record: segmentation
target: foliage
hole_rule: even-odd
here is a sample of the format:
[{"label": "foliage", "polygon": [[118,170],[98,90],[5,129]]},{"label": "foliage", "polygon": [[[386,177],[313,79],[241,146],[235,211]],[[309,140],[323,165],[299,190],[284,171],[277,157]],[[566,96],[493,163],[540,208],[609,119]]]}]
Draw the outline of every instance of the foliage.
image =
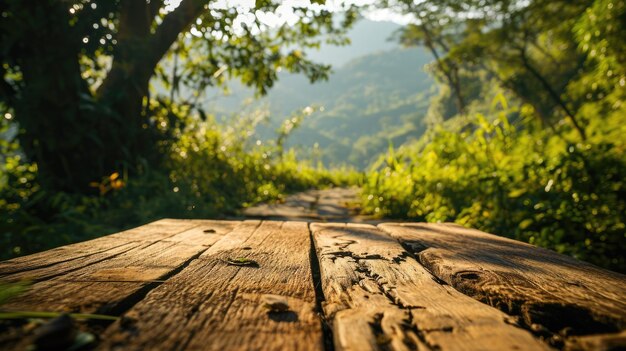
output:
[{"label": "foliage", "polygon": [[[32,0],[0,2],[0,117],[0,149],[0,257],[10,257],[93,237],[141,224],[164,216],[202,218],[233,215],[242,205],[279,198],[282,193],[315,186],[325,186],[342,180],[327,171],[297,160],[295,152],[278,150],[275,144],[257,145],[251,141],[250,120],[241,119],[226,126],[217,124],[203,109],[198,100],[208,86],[222,86],[229,78],[238,80],[262,95],[275,84],[279,70],[303,74],[312,82],[326,78],[330,66],[311,62],[301,49],[316,47],[323,41],[339,44],[345,43],[344,33],[355,19],[354,10],[346,6],[341,19],[318,4],[285,4],[266,0],[234,8],[219,2],[200,0],[166,1]],[[277,13],[292,14],[289,21],[270,23]],[[183,89],[194,92],[191,96],[182,96]]]},{"label": "foliage", "polygon": [[[174,105],[153,108],[160,113],[153,117],[158,120],[172,118],[171,114],[177,111],[176,119],[185,120],[173,133],[175,138],[168,151],[164,167],[158,169],[145,167],[140,175],[112,174],[96,185],[106,190],[96,195],[87,196],[61,192],[50,193],[36,184],[36,167],[23,161],[19,154],[9,155],[0,173],[1,184],[0,191],[0,256],[4,258],[35,252],[76,241],[84,240],[135,226],[164,217],[187,218],[222,218],[226,216],[237,216],[238,209],[258,202],[279,200],[285,193],[316,187],[324,187],[356,182],[359,175],[348,169],[332,172],[299,160],[294,150],[287,150],[281,155],[276,144],[258,144],[254,130],[262,114],[245,116],[225,125],[217,123],[211,115],[204,121],[197,115],[189,115],[187,110]],[[5,144],[17,149],[15,142]]]},{"label": "foliage", "polygon": [[[309,60],[301,49],[319,46],[322,37],[334,43],[344,43],[343,33],[355,19],[355,12],[347,7],[341,20],[319,4],[283,4],[279,1],[262,1],[233,8],[222,2],[205,0],[161,1],[80,0],[70,1],[46,0],[8,0],[0,3],[0,114],[10,113],[18,126],[18,136],[23,154],[38,167],[39,186],[55,191],[89,194],[95,191],[89,184],[115,172],[137,174],[145,164],[158,168],[172,140],[152,118],[150,82],[156,80],[170,89],[170,99],[194,107],[195,103],[175,94],[183,86],[194,89],[194,98],[201,95],[207,86],[223,84],[225,77],[235,78],[263,95],[275,82],[279,70],[303,74],[312,81],[325,79],[330,67]],[[170,71],[158,64],[169,55],[178,59]],[[270,23],[267,19],[280,18],[277,13],[292,14],[290,21]]]},{"label": "foliage", "polygon": [[[589,6],[589,1],[537,1],[521,2],[506,0],[476,1],[444,1],[436,5],[430,2],[400,1],[394,2],[399,11],[414,15],[416,23],[401,30],[400,40],[407,45],[423,44],[431,50],[435,59],[434,68],[435,76],[449,88],[448,98],[455,101],[455,113],[464,114],[465,108],[473,100],[480,99],[481,76],[486,74],[522,102],[533,106],[536,117],[549,127],[565,118],[581,139],[585,140],[584,125],[585,121],[579,110],[579,100],[567,94],[568,90],[584,72],[586,54],[578,50],[575,36],[571,29]],[[449,113],[443,117],[451,117]]]},{"label": "foliage", "polygon": [[614,270],[626,272],[626,261],[623,256],[626,246],[626,157],[623,136],[626,131],[624,44],[626,6],[623,1],[540,1],[518,2],[505,0],[444,2],[435,6],[429,2],[397,1],[396,5],[405,13],[413,13],[419,22],[402,30],[400,39],[409,44],[418,42],[444,53],[434,53],[437,72],[446,76],[458,69],[460,77],[475,72],[473,84],[464,83],[456,89],[454,79],[438,79],[447,86],[432,104],[429,112],[438,109],[448,118],[450,98],[459,91],[469,98],[469,114],[464,116],[461,110],[447,122],[437,124],[417,143],[393,149],[375,165],[364,187],[364,211],[382,216],[430,221],[451,221],[547,247]]},{"label": "foliage", "polygon": [[[526,107],[521,110],[505,109],[490,120],[479,113],[461,133],[440,128],[430,132],[424,147],[404,147],[397,151],[392,149],[370,174],[363,190],[365,211],[380,216],[433,222],[450,221],[547,247],[611,269],[626,271],[626,261],[622,254],[626,248],[625,224],[626,202],[626,144],[620,139],[611,140],[607,138],[589,143],[573,144],[540,128],[530,118],[531,109]],[[593,135],[600,135],[624,122],[623,109],[613,115],[607,130],[597,130]],[[517,123],[509,124],[509,118],[517,117]]]},{"label": "foliage", "polygon": [[28,282],[18,282],[16,283],[0,283],[0,307],[7,302],[12,299],[18,296],[27,290],[28,286]]}]

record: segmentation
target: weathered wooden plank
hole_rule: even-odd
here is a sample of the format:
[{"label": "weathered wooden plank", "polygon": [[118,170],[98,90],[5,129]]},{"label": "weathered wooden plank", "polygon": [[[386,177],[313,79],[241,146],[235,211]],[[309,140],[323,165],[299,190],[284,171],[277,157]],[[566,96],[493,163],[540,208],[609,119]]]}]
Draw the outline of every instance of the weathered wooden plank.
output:
[{"label": "weathered wooden plank", "polygon": [[78,268],[105,260],[135,248],[143,241],[153,242],[191,228],[199,224],[186,220],[176,220],[166,219],[153,222],[149,224],[116,234],[61,247],[38,253],[0,262],[0,280],[6,281],[25,280],[37,281],[50,278]]},{"label": "weathered wooden plank", "polygon": [[[37,267],[32,266],[14,273],[6,274],[0,276],[0,281],[7,282],[25,281],[32,282],[36,282],[53,278],[81,268],[87,266],[113,258],[140,246],[141,242],[126,242],[115,239],[109,239],[111,240],[101,241],[99,248],[93,247],[92,251],[82,257],[78,257],[64,261],[53,262],[48,265],[41,263]],[[64,254],[68,250],[56,250],[59,255]]]},{"label": "weathered wooden plank", "polygon": [[[240,222],[214,221],[194,221],[195,228],[171,236],[161,235],[164,239],[153,242],[148,241],[132,242],[134,246],[128,250],[108,259],[99,261],[89,265],[74,267],[63,274],[51,279],[34,284],[28,292],[10,304],[2,307],[8,310],[55,311],[115,314],[124,308],[120,306],[135,303],[127,299],[148,285],[156,283],[195,257],[199,255],[225,235],[234,229]],[[75,263],[82,264],[85,262],[81,261]],[[204,233],[209,229],[211,233]]]},{"label": "weathered wooden plank", "polygon": [[[178,274],[150,292],[144,299],[125,314],[122,320],[111,325],[103,336],[100,349],[119,347],[128,350],[158,349],[255,350],[309,350],[322,348],[321,321],[315,311],[315,297],[309,258],[310,241],[307,224],[299,222],[263,222],[247,221],[210,248]],[[268,312],[261,300],[263,294],[275,294],[284,296],[288,303],[289,310],[282,312]],[[228,261],[236,258],[245,258],[257,263],[249,266],[230,265]]]},{"label": "weathered wooden plank", "polygon": [[314,207],[318,197],[315,190],[301,193],[289,196],[283,202],[274,204],[261,204],[245,209],[244,214],[249,217],[258,218],[315,218],[316,214]]},{"label": "weathered wooden plank", "polygon": [[[139,241],[128,242],[132,247],[123,253],[83,266],[68,267],[64,273],[53,278],[36,283],[24,294],[2,306],[3,310],[16,311],[39,311],[89,313],[95,313],[111,315],[119,315],[142,299],[148,291],[158,286],[162,281],[175,273],[236,227],[241,222],[196,220],[192,222],[188,221],[179,221],[187,227],[191,224],[194,228],[177,233],[180,227],[170,227],[171,233],[161,231],[155,232],[156,241],[151,240],[147,234]],[[5,346],[9,349],[23,349],[31,342],[29,333],[16,329],[12,338],[13,342]],[[128,231],[112,240],[125,240],[124,235],[133,236],[139,231]],[[63,265],[76,264],[85,264],[83,260],[66,261]]]},{"label": "weathered wooden plank", "polygon": [[316,206],[316,209],[321,219],[338,221],[336,220],[347,220],[357,215],[356,210],[349,208],[350,204],[358,201],[358,191],[353,188],[334,188],[323,191],[320,191]]},{"label": "weathered wooden plank", "polygon": [[331,188],[333,189],[312,190],[288,196],[283,202],[272,204],[261,204],[244,210],[244,214],[249,217],[288,220],[334,221],[343,220],[355,220],[356,211],[348,206],[348,202],[356,202],[358,191],[354,188]]},{"label": "weathered wooden plank", "polygon": [[511,315],[520,317],[522,323],[557,346],[562,346],[563,338],[567,336],[617,332],[626,328],[626,277],[551,251],[513,240],[450,224],[381,224],[380,227],[412,251],[423,265],[436,276],[465,294],[496,307]]},{"label": "weathered wooden plank", "polygon": [[526,331],[512,324],[504,313],[461,294],[449,286],[438,281],[416,261],[395,240],[373,226],[360,224],[311,224],[320,266],[322,285],[325,299],[324,308],[327,319],[331,321],[336,350],[397,350],[426,349],[449,350],[540,350],[549,348]]}]

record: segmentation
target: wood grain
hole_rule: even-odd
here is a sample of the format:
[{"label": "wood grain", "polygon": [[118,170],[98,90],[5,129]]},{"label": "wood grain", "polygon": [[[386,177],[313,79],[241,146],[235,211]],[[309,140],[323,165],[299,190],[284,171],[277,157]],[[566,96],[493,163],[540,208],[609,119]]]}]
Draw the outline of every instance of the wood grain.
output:
[{"label": "wood grain", "polygon": [[[2,306],[4,311],[28,311],[90,313],[113,315],[121,314],[143,298],[150,291],[179,270],[236,227],[240,223],[231,221],[177,220],[161,221],[104,238],[113,241],[126,242],[123,252],[113,254],[113,249],[105,251],[108,255],[103,257],[93,253],[80,258],[59,262],[50,266],[42,265],[38,268],[24,271],[8,276],[13,278],[22,274],[36,274],[39,281],[31,286],[28,292]],[[24,350],[31,341],[32,333],[18,329],[12,331],[10,339],[4,340],[7,349]],[[95,252],[103,240],[91,240]],[[66,247],[65,251],[72,252],[73,248]],[[60,273],[50,276],[58,268]]]},{"label": "wood grain", "polygon": [[38,253],[0,262],[0,281],[12,281],[23,280],[36,281],[43,280],[111,258],[135,248],[143,242],[152,242],[157,241],[165,237],[174,235],[182,231],[195,227],[198,223],[186,220],[178,220],[164,219],[142,226],[115,234]]},{"label": "wood grain", "polygon": [[[115,323],[106,331],[100,349],[108,349],[119,347],[128,350],[159,349],[250,350],[322,350],[322,337],[320,319],[315,310],[315,296],[309,257],[310,242],[307,224],[300,222],[267,222],[247,221],[227,235],[205,252],[182,271],[152,291],[139,303],[126,313],[120,321]],[[282,312],[270,312],[263,306],[262,299],[263,294],[284,295],[290,310]],[[243,258],[254,261],[257,265],[245,266],[230,265],[228,260]]]},{"label": "wood grain", "polygon": [[450,224],[389,224],[378,225],[381,229],[387,232],[415,254],[423,265],[438,278],[453,286],[458,290],[474,298],[496,307],[512,316],[519,316],[521,323],[560,348],[565,340],[570,336],[620,332],[626,328],[626,277],[551,251],[513,240]]},{"label": "wood grain", "polygon": [[[626,277],[528,244],[448,224],[385,223],[378,227],[362,224],[311,224],[312,233],[304,222],[171,220],[166,219],[120,233],[0,263],[0,282],[31,279],[31,290],[2,306],[3,310],[74,312],[120,315],[121,319],[113,324],[83,323],[79,326],[99,335],[98,349],[255,350],[321,350],[333,337],[336,350],[543,350],[551,346],[568,350],[614,350],[626,347]],[[32,331],[19,324],[0,320],[0,342],[4,350],[26,349]],[[320,212],[327,206],[319,198]],[[315,299],[324,309],[320,316]],[[324,335],[325,325],[331,329]]]},{"label": "wood grain", "polygon": [[548,348],[528,332],[513,325],[505,314],[491,307],[469,298],[437,280],[416,261],[393,239],[373,226],[352,224],[311,224],[319,260],[325,302],[324,307],[326,318],[332,323],[335,350],[388,350],[434,349],[441,350],[540,350]]},{"label": "wood grain", "polygon": [[[141,289],[155,287],[163,279],[203,252],[210,246],[236,227],[239,222],[215,221],[198,221],[192,222],[184,221],[184,223],[193,223],[194,228],[178,233],[181,227],[170,227],[173,233],[162,231],[153,237],[162,239],[155,241],[148,240],[128,242],[131,247],[122,253],[87,265],[82,259],[64,262],[64,274],[33,284],[27,293],[7,305],[3,305],[3,309],[14,310],[43,311],[118,314],[142,297]],[[126,237],[135,236],[138,231],[123,233]],[[130,239],[119,234],[114,240]],[[204,233],[209,227],[212,233]],[[78,265],[65,267],[71,263]],[[196,237],[194,241],[185,240]],[[53,270],[55,266],[46,268]]]}]

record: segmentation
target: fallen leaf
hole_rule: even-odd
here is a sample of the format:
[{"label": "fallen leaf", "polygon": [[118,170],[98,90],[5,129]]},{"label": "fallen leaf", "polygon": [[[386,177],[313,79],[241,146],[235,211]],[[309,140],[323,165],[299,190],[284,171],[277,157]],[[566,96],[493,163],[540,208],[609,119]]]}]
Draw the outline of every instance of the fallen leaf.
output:
[{"label": "fallen leaf", "polygon": [[225,261],[227,264],[237,266],[259,267],[259,265],[256,261],[245,258],[239,257],[241,258],[227,258]]}]

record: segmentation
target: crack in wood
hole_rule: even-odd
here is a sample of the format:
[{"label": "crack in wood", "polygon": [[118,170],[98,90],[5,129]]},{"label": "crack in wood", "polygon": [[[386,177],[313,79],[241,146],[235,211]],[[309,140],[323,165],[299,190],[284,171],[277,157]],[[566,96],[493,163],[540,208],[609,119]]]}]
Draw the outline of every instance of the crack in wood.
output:
[{"label": "crack in wood", "polygon": [[392,338],[385,333],[382,327],[382,321],[384,317],[384,313],[377,313],[373,315],[373,320],[368,323],[370,326],[375,339],[377,345],[381,351],[388,351],[392,350],[390,345]]},{"label": "crack in wood", "polygon": [[368,279],[374,282],[378,287],[380,293],[387,298],[392,305],[395,305],[402,309],[409,311],[415,309],[424,309],[427,307],[421,306],[408,304],[402,301],[402,299],[395,292],[395,287],[389,285],[388,281],[384,280],[381,276],[373,272],[368,266],[366,262],[360,262],[363,260],[367,260],[367,258],[363,258],[361,259],[357,259],[356,263],[359,265],[356,271],[365,275],[365,277],[362,277],[359,281],[355,283],[364,288],[366,288],[363,283],[364,279]]},{"label": "crack in wood", "polygon": [[104,253],[129,244],[130,242],[124,242],[120,244],[115,246],[113,246],[108,248],[100,251],[93,252],[80,256],[73,257],[69,259],[61,260],[50,263],[33,266],[15,269],[16,270],[9,270],[6,272],[0,272],[0,279],[14,274],[26,272],[44,268],[48,268],[54,266],[58,264],[67,263],[84,258],[90,257],[99,254]]},{"label": "crack in wood", "polygon": [[[427,333],[437,331],[436,329],[424,330],[426,329],[420,329],[418,323],[414,319],[413,312],[408,310],[408,318],[406,322],[406,328],[412,331],[419,341],[419,343],[422,347],[426,347],[430,350],[439,350],[442,348],[440,346],[429,341],[427,337]],[[419,349],[418,342],[415,341],[409,338],[406,339],[411,343],[416,346],[415,349]],[[454,331],[452,327],[438,329],[441,331],[450,332]]]},{"label": "crack in wood", "polygon": [[[136,304],[145,298],[146,295],[152,290],[162,284],[161,282],[152,282],[147,284],[138,290],[112,305],[105,304],[98,308],[96,313],[101,314],[105,314],[121,316],[124,313],[132,308]],[[185,262],[162,277],[161,281],[166,281],[179,273],[189,265],[208,249],[204,249],[188,259]]]},{"label": "crack in wood", "polygon": [[[74,272],[82,269],[114,258],[124,254],[137,248],[136,246],[131,246],[127,249],[104,257],[100,259],[86,263],[82,265],[77,265],[72,268],[68,268],[54,273],[50,273],[28,278],[26,280],[34,283],[48,280]],[[14,273],[12,273],[2,277],[4,281],[8,282],[25,280],[23,275],[18,273],[28,273],[40,269],[53,267],[57,265],[57,263],[50,265],[24,270]],[[107,252],[129,244],[126,242],[125,244],[117,246],[101,252],[81,257],[81,258],[85,258],[97,255],[98,254]],[[76,260],[68,260],[59,263],[68,263]]]},{"label": "crack in wood", "polygon": [[[0,277],[5,281],[20,280],[24,280],[25,275],[19,273],[26,273],[53,267],[68,263],[69,264],[74,263],[79,260],[106,253],[125,246],[129,246],[128,249],[112,254],[96,260],[74,265],[74,267],[61,269],[51,273],[29,276],[27,280],[31,282],[39,282],[48,280],[80,270],[85,268],[114,258],[138,248],[145,241],[139,240],[133,240],[132,237],[123,239],[118,237],[123,233],[132,233],[132,229],[128,231],[116,234],[112,236],[79,243],[66,247],[50,250],[49,252],[69,250],[74,247],[81,247],[91,243],[96,247],[98,242],[110,240],[114,237],[123,243],[117,245],[111,246],[103,250],[91,252],[68,259],[55,261],[45,264],[9,269],[5,272],[0,272]],[[144,248],[148,247],[158,242],[164,241],[176,235],[192,229],[198,226],[197,224],[191,226],[187,225],[182,228],[167,235],[155,241],[150,242]],[[159,222],[155,222],[144,226],[149,230],[158,230],[159,226],[154,224]],[[4,263],[16,262],[24,258],[18,258]],[[18,267],[24,266],[22,265],[15,265]],[[41,253],[46,254],[47,252]]]},{"label": "crack in wood", "polygon": [[[481,288],[491,282],[496,282],[503,279],[514,283],[516,289],[520,289],[526,285],[528,290],[543,290],[542,287],[535,286],[519,275],[506,272],[498,272],[463,270],[450,275],[450,284],[457,290],[475,299],[500,310],[513,317],[517,317],[517,325],[531,332],[555,348],[562,349],[565,345],[565,337],[570,336],[580,336],[607,333],[618,333],[620,329],[613,320],[600,318],[592,313],[589,309],[570,304],[559,302],[557,297],[551,297],[554,302],[546,301],[542,302],[526,298],[501,290],[491,292]],[[416,257],[431,272],[437,281],[445,282],[433,273],[432,264],[423,256],[426,252],[422,252]],[[551,296],[550,292],[544,291],[545,296]]]},{"label": "crack in wood", "polygon": [[331,326],[324,312],[323,305],[326,300],[323,292],[320,267],[320,263],[318,258],[312,231],[310,223],[307,223],[307,228],[309,232],[309,239],[310,245],[309,254],[309,258],[316,300],[315,310],[320,319],[322,330],[323,343],[325,351],[334,351],[334,347],[333,336]]},{"label": "crack in wood", "polygon": [[[337,350],[383,350],[387,347],[394,350],[451,350],[455,349],[490,350],[514,349],[519,350],[544,350],[548,347],[527,331],[514,324],[505,322],[505,315],[458,292],[441,279],[430,273],[408,249],[375,227],[359,224],[312,224],[323,274],[324,290],[331,298],[325,309],[327,317],[332,320]],[[465,278],[474,278],[471,273]]]},{"label": "crack in wood", "polygon": [[[350,250],[350,246],[359,243],[355,240],[347,240],[342,238],[342,235],[336,235],[331,237],[341,242],[335,244],[339,250],[324,253],[320,256],[329,257],[333,264],[339,258],[347,258],[352,259],[356,266],[354,271],[358,273],[358,280],[352,281],[352,286],[358,286],[367,291],[373,294],[379,294],[387,299],[390,305],[395,306],[404,312],[407,316],[402,323],[396,326],[401,328],[402,342],[410,349],[416,349],[416,344],[415,339],[406,334],[414,333],[419,337],[416,327],[411,324],[412,320],[412,310],[427,309],[423,306],[413,305],[404,302],[395,291],[395,287],[390,285],[388,281],[372,270],[367,261],[376,260],[381,260],[390,262],[390,264],[398,264],[405,261],[412,256],[410,253],[405,251],[389,259],[386,258],[379,254],[357,254]],[[379,350],[385,351],[394,349],[391,344],[393,338],[385,332],[382,326],[382,322],[384,317],[384,312],[374,314],[372,318],[368,323],[370,327],[376,343]],[[334,317],[334,313],[326,317],[332,320]],[[372,283],[376,287],[376,291],[372,289]],[[436,349],[436,347],[428,346],[432,349]],[[366,300],[370,297],[365,295]],[[429,329],[424,332],[430,332]],[[423,344],[428,345],[425,341]]]},{"label": "crack in wood", "polygon": [[[518,242],[465,228],[434,224],[403,225],[399,224],[384,224],[379,226],[397,240],[425,268],[431,273],[435,281],[450,285],[460,292],[509,315],[505,322],[527,330],[553,347],[560,349],[567,347],[569,340],[591,335],[607,335],[597,340],[615,340],[626,325],[626,320],[618,318],[616,314],[598,313],[599,301],[593,301],[591,296],[603,295],[587,287],[583,280],[586,275],[580,273],[597,269],[555,253]],[[534,264],[533,269],[552,267],[557,270],[551,279],[546,273],[535,273],[523,272],[526,263]],[[575,300],[563,295],[570,287],[577,290]],[[616,279],[603,272],[596,272],[606,280]],[[615,298],[615,291],[606,296]],[[465,267],[476,269],[461,269]]]}]

